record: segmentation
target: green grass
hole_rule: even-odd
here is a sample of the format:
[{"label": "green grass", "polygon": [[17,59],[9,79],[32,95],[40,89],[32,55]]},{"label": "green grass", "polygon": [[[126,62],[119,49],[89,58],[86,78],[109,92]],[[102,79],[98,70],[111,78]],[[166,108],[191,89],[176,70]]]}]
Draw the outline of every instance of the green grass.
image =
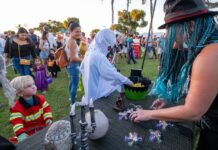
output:
[{"label": "green grass", "polygon": [[[50,104],[54,119],[54,120],[58,120],[64,117],[69,113],[70,109],[70,101],[67,99],[69,98],[68,91],[68,85],[69,79],[67,73],[65,69],[62,69],[61,73],[59,73],[58,78],[54,79],[53,83],[49,86],[49,90],[45,95],[45,97],[49,104]],[[0,133],[3,137],[7,138],[13,135],[13,132],[12,127],[9,123],[9,109],[7,100],[3,94],[2,88],[0,88],[0,102],[3,106],[0,109]],[[146,59],[145,62],[144,70],[143,71],[143,75],[153,80],[155,79],[157,72],[157,67],[158,61],[156,60]],[[130,74],[130,69],[133,68],[137,68],[137,69],[141,68],[141,64],[142,60],[138,60],[137,64],[135,64],[127,65],[125,59],[120,59],[118,64],[116,65],[118,69],[120,69],[122,74],[126,75],[124,76],[129,76]],[[9,80],[19,75],[15,74],[13,70],[9,67],[7,76]],[[78,93],[78,97],[77,100],[81,99],[82,93]]]},{"label": "green grass", "polygon": [[[150,59],[145,59],[144,68],[142,72],[143,76],[147,77],[151,80],[154,80],[155,79],[158,72],[157,68],[158,64],[158,60]],[[125,59],[121,59],[116,65],[117,68],[120,69],[121,73],[126,76],[130,76],[130,72],[132,68],[137,69],[141,69],[142,61],[142,59],[138,59],[136,64],[130,63],[132,64],[126,64],[126,60]]]}]

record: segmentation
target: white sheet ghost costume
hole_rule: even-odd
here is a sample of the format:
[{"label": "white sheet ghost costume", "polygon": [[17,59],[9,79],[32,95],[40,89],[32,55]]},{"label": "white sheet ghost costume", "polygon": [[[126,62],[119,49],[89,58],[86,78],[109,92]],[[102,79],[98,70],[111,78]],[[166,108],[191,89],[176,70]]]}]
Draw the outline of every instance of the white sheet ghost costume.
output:
[{"label": "white sheet ghost costume", "polygon": [[108,48],[109,46],[113,47],[116,41],[115,35],[112,30],[107,29],[103,29],[97,33],[94,39],[90,45],[81,64],[80,69],[82,75],[82,79],[84,88],[85,95],[84,95],[83,99],[87,104],[92,97],[93,101],[102,97],[105,97],[109,95],[113,92],[118,89],[124,84],[126,84],[131,85],[132,83],[129,79],[118,72],[117,71],[115,67],[109,62],[106,56],[108,52]]},{"label": "white sheet ghost costume", "polygon": [[4,93],[7,99],[8,99],[9,105],[11,107],[15,101],[16,93],[15,89],[10,85],[10,81],[6,78],[6,66],[4,58],[1,54],[0,57],[0,82],[2,85]]}]

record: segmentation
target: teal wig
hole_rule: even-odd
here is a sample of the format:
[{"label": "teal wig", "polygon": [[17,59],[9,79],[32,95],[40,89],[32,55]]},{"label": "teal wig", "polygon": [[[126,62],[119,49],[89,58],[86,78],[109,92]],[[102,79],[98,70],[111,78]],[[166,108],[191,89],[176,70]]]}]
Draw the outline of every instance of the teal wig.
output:
[{"label": "teal wig", "polygon": [[[159,74],[150,92],[150,95],[155,95],[163,99],[167,102],[172,103],[179,103],[187,94],[189,86],[192,65],[195,59],[202,49],[209,44],[216,43],[218,42],[218,30],[217,25],[213,17],[209,15],[205,15],[194,19],[190,21],[179,22],[169,25],[167,31],[167,35],[165,43],[165,46],[161,61],[161,69]],[[177,46],[175,47],[175,42]]]}]

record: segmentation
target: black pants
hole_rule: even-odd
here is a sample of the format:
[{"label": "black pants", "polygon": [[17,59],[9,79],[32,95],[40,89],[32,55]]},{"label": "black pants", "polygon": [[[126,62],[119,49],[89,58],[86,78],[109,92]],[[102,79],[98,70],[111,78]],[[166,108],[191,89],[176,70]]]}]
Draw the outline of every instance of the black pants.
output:
[{"label": "black pants", "polygon": [[156,48],[154,47],[152,47],[153,54],[155,58],[156,59],[157,59]]},{"label": "black pants", "polygon": [[197,150],[218,150],[218,132],[211,131],[207,131],[201,130],[200,135],[200,137]]},{"label": "black pants", "polygon": [[130,64],[131,60],[132,60],[135,65],[136,61],[134,57],[133,50],[134,49],[132,49],[128,51],[128,58],[127,63]]}]

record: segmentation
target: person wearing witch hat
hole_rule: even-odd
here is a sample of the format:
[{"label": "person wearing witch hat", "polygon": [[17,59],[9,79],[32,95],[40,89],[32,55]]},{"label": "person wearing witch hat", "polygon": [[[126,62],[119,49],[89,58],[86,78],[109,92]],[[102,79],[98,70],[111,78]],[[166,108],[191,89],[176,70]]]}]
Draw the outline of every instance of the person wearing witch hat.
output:
[{"label": "person wearing witch hat", "polygon": [[[149,94],[155,94],[159,99],[153,102],[152,107],[156,110],[139,110],[131,114],[130,117],[133,121],[137,122],[156,119],[154,120],[179,121],[196,121],[198,125],[201,129],[198,149],[214,150],[218,148],[218,83],[218,66],[217,68],[218,60],[218,26],[213,17],[218,14],[218,12],[211,12],[205,5],[204,0],[166,0],[164,5],[165,17],[165,24],[159,27],[167,29],[167,35],[163,55],[161,62],[161,70]],[[178,103],[179,105],[173,107],[160,109],[168,103]],[[184,104],[181,104],[183,100],[185,100]]]}]

